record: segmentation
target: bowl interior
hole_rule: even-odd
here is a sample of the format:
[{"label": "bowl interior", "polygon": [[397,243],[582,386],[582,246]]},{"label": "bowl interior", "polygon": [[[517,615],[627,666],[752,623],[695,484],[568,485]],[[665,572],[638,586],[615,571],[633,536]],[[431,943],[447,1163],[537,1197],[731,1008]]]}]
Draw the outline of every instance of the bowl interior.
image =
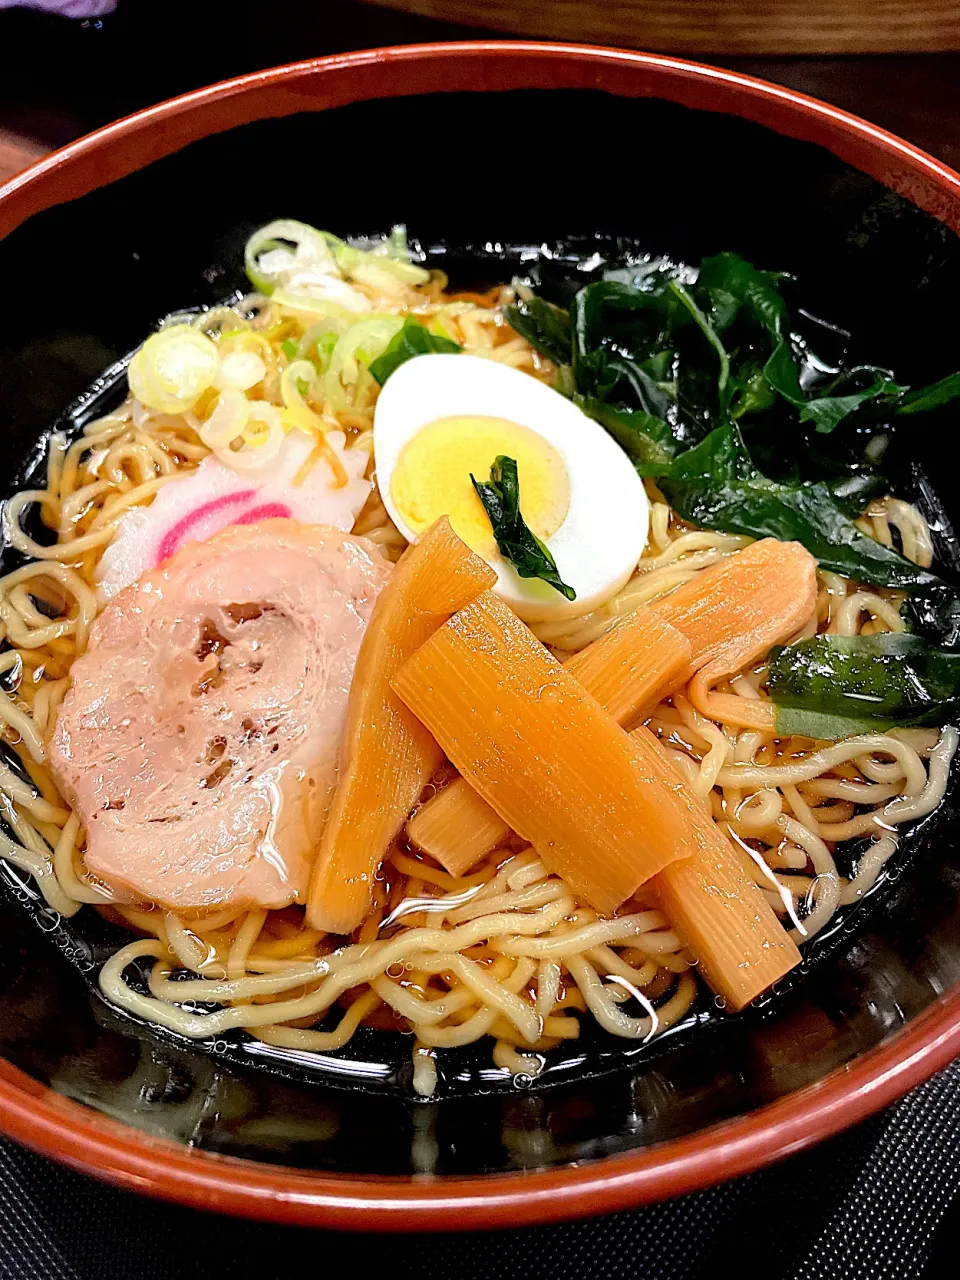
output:
[{"label": "bowl interior", "polygon": [[[2,493],[18,487],[38,462],[38,442],[58,420],[74,431],[121,396],[122,370],[102,378],[169,311],[217,302],[245,284],[238,266],[247,233],[273,216],[294,216],[349,236],[380,232],[399,220],[460,286],[503,280],[572,240],[603,252],[620,236],[647,252],[689,261],[729,248],[765,267],[793,273],[805,308],[853,332],[851,357],[893,366],[904,381],[925,382],[951,371],[957,357],[948,301],[960,293],[960,242],[938,222],[824,151],[728,116],[586,91],[517,91],[433,96],[383,101],[244,126],[207,139],[93,194],[35,217],[0,244],[8,304],[0,315],[0,415],[8,440],[0,468]],[[896,864],[872,895],[819,942],[799,981],[744,1016],[723,1017],[705,1003],[677,1032],[642,1050],[590,1036],[559,1058],[540,1083],[513,1082],[490,1067],[486,1046],[449,1056],[439,1098],[427,1105],[411,1097],[406,1043],[371,1033],[319,1064],[225,1040],[197,1047],[147,1028],[105,1005],[94,989],[95,969],[116,938],[97,918],[60,922],[12,871],[0,872],[0,1054],[60,1092],[141,1129],[215,1151],[309,1168],[369,1173],[467,1174],[548,1166],[632,1149],[694,1131],[815,1082],[896,1031],[960,979],[960,859],[955,848],[956,805],[951,798],[905,840]],[[926,503],[948,559],[958,498],[935,484],[945,428],[934,421],[912,440],[901,491]]]}]

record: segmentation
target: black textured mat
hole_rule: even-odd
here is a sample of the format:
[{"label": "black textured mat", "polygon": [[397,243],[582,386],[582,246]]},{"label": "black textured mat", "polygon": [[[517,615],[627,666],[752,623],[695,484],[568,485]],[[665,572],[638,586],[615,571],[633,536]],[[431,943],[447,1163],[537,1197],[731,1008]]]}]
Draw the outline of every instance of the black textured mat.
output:
[{"label": "black textured mat", "polygon": [[439,1236],[376,1237],[273,1227],[208,1215],[135,1197],[74,1174],[8,1143],[0,1143],[0,1280],[208,1280],[243,1274],[269,1280],[306,1275],[382,1275],[390,1280],[427,1276],[447,1280],[565,1280],[604,1276],[604,1280],[701,1280],[721,1274],[777,1280],[910,1280],[957,1275],[956,1244],[960,1227],[960,1059],[888,1111],[844,1135],[760,1173],[681,1199],[633,1212],[586,1221],[519,1230]]}]

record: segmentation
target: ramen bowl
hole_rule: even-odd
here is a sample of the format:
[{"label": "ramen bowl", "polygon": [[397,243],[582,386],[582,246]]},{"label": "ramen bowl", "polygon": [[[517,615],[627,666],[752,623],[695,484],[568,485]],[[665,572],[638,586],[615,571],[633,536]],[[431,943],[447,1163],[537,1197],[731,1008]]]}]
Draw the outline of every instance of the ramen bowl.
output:
[{"label": "ramen bowl", "polygon": [[[727,249],[796,275],[820,313],[841,319],[871,353],[917,384],[951,372],[953,334],[938,322],[960,287],[960,177],[906,143],[827,105],[744,76],[663,57],[575,46],[480,42],[377,50],[295,64],[191,93],[108,127],[34,165],[0,191],[0,257],[8,300],[0,326],[3,493],[22,488],[53,425],[77,430],[117,394],[125,357],[164,314],[220,301],[241,285],[237,267],[246,235],[268,219],[289,213],[351,235],[379,234],[398,221],[466,288],[503,278],[560,240],[618,237],[681,261]],[[886,1105],[960,1053],[960,853],[954,791],[907,835],[896,862],[856,911],[841,916],[791,982],[742,1016],[698,1014],[649,1047],[587,1041],[536,1080],[492,1070],[483,1051],[463,1051],[445,1086],[428,1102],[414,1097],[408,1072],[370,1041],[327,1056],[268,1053],[228,1039],[194,1046],[105,1004],[93,980],[110,938],[95,927],[69,928],[12,869],[0,873],[0,1130],[39,1151],[120,1186],[203,1208],[291,1223],[392,1231],[519,1225],[620,1209],[705,1187],[803,1149]],[[936,429],[919,429],[904,486],[911,497],[938,501],[937,535],[948,559],[959,500],[939,459],[945,446]]]}]

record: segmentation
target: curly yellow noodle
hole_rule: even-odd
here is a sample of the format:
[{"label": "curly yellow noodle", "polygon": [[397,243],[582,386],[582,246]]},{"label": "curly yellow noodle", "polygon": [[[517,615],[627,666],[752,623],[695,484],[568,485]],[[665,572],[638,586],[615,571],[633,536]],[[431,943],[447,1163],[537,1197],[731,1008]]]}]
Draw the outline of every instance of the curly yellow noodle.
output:
[{"label": "curly yellow noodle", "polygon": [[[93,572],[125,511],[149,503],[160,487],[207,457],[194,414],[154,414],[130,399],[70,442],[60,433],[50,436],[44,486],[16,494],[4,509],[7,541],[29,561],[0,580],[0,636],[10,647],[0,655],[0,732],[24,765],[24,776],[0,761],[0,803],[13,838],[0,834],[0,856],[33,878],[50,906],[68,917],[84,903],[102,904],[141,935],[113,955],[99,976],[106,998],[143,1019],[200,1040],[241,1028],[279,1051],[326,1053],[344,1048],[365,1019],[391,1013],[413,1029],[414,1088],[428,1097],[438,1084],[437,1051],[491,1037],[494,1064],[512,1073],[539,1075],[549,1049],[579,1033],[577,1014],[586,1013],[612,1034],[640,1042],[683,1019],[697,995],[681,938],[643,901],[627,902],[613,920],[600,920],[529,850],[495,852],[470,876],[457,877],[399,847],[391,853],[367,920],[352,941],[306,929],[298,914],[226,909],[188,916],[115,901],[83,868],[83,832],[47,771],[45,747],[76,656],[83,652],[98,606]],[[649,722],[695,791],[751,858],[757,881],[800,939],[812,936],[838,908],[866,892],[896,848],[896,826],[931,811],[943,796],[957,731],[871,735],[837,744],[775,738],[761,667],[711,687],[695,682],[656,709]],[[536,626],[538,637],[561,653],[578,651],[639,605],[661,597],[749,543],[745,537],[692,529],[677,518],[650,483],[650,541],[633,577],[615,597],[584,617]],[[418,289],[376,278],[357,284],[376,307],[434,322],[465,349],[551,383],[554,367],[505,324],[501,309],[514,290],[450,297],[442,272]],[[280,345],[288,336],[301,344],[316,317],[260,298],[200,316],[197,323],[229,347],[255,349],[268,368],[258,394],[280,405],[280,377],[289,362]],[[901,630],[900,597],[820,572],[817,609],[803,634]],[[929,529],[916,509],[892,497],[872,504],[860,523],[865,532],[927,566],[933,557]],[[372,424],[377,387],[366,377],[354,405],[342,411],[314,398],[308,407],[323,429],[340,428],[373,465]],[[354,528],[395,561],[406,546],[374,489]],[[836,868],[836,844],[860,833],[875,836],[847,881]],[[40,542],[22,527],[32,506],[52,537]],[[147,965],[148,995],[125,980],[129,966]],[[313,1025],[349,997],[331,1029]],[[191,1001],[221,1006],[212,1014],[192,1012]],[[637,1017],[620,1006],[632,1000],[643,1012]]]}]

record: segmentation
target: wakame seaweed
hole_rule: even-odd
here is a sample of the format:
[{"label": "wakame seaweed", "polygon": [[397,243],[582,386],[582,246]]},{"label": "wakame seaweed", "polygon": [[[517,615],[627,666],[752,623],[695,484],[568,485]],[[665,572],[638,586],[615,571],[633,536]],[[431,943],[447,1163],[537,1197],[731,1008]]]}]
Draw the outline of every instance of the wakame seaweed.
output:
[{"label": "wakame seaweed", "polygon": [[448,338],[434,333],[423,325],[413,316],[408,315],[402,327],[391,340],[381,355],[370,364],[370,372],[380,386],[403,364],[416,356],[434,353],[460,353],[462,349],[459,344]]},{"label": "wakame seaweed", "polygon": [[499,551],[514,567],[520,577],[542,579],[570,601],[576,600],[576,592],[560,578],[555,560],[548,549],[527,526],[520,510],[520,493],[517,461],[500,454],[491,466],[489,482],[480,482],[471,473],[471,480],[489,518]]},{"label": "wakame seaweed", "polygon": [[776,708],[776,732],[785,735],[797,734],[818,739],[837,739],[857,733],[881,732],[896,727],[942,724],[960,713],[960,654],[941,651],[914,634],[885,633],[852,637],[820,635],[772,651],[769,662],[768,690]]},{"label": "wakame seaweed", "polygon": [[506,308],[506,315],[511,327],[558,366],[565,366],[571,364],[572,352],[568,313],[535,296],[529,300],[522,300]]},{"label": "wakame seaweed", "polygon": [[960,647],[960,585],[917,565],[863,533],[854,523],[871,501],[892,487],[879,464],[900,421],[960,400],[960,372],[918,390],[899,383],[891,371],[868,364],[847,368],[812,359],[783,294],[784,275],[760,269],[733,252],[706,257],[696,270],[666,261],[567,265],[568,278],[590,280],[580,287],[558,285],[558,263],[551,265],[550,296],[563,299],[568,311],[536,296],[506,310],[513,327],[560,367],[557,385],[618,442],[642,476],[653,478],[678,514],[704,528],[801,542],[824,567],[852,579],[907,592],[906,620],[935,643]]},{"label": "wakame seaweed", "polygon": [[758,537],[773,537],[783,541],[796,540],[803,544],[825,569],[862,582],[909,591],[927,590],[948,585],[936,574],[919,566],[862,532],[841,505],[831,488],[823,482],[782,483],[765,478],[754,466],[737,425],[716,428],[701,444],[663,465],[657,473],[658,484],[671,505],[685,519],[699,526]]}]

